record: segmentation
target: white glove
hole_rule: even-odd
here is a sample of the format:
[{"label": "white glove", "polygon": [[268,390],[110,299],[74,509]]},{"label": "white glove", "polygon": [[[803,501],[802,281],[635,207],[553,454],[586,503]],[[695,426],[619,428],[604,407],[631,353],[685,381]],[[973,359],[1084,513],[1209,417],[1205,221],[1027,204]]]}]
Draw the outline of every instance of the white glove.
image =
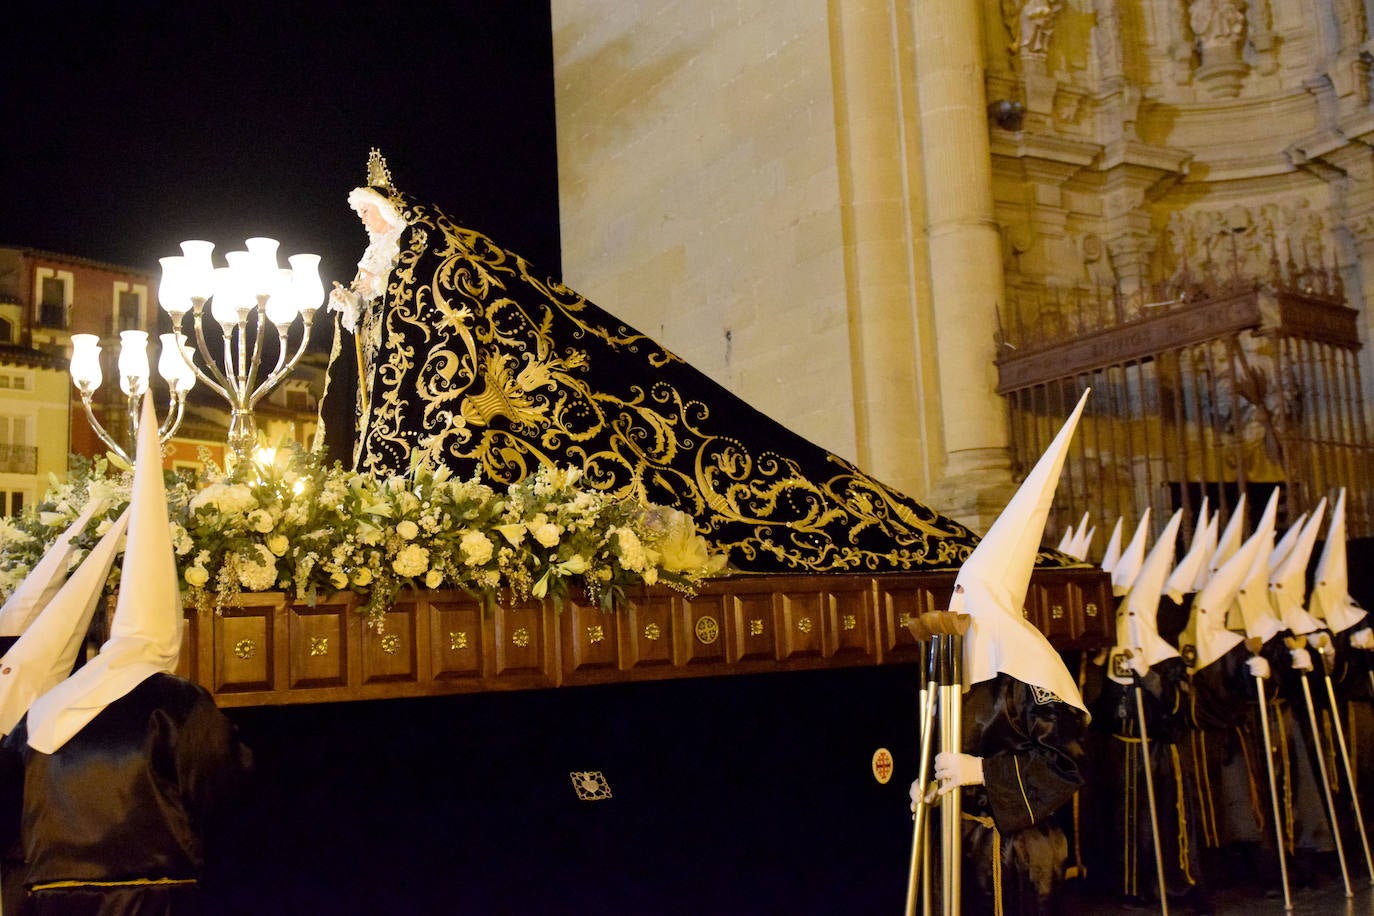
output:
[{"label": "white glove", "polygon": [[1268,660],[1259,655],[1248,658],[1246,662],[1246,666],[1249,673],[1252,677],[1266,679],[1270,677],[1271,670]]},{"label": "white glove", "polygon": [[1303,648],[1290,649],[1291,663],[1294,670],[1305,672],[1313,670],[1313,663],[1310,654],[1307,649]]},{"label": "white glove", "polygon": [[1370,650],[1374,650],[1374,631],[1369,627],[1364,627],[1352,634],[1350,640],[1350,645],[1355,648]]},{"label": "white glove", "polygon": [[945,794],[960,786],[971,785],[982,785],[984,781],[983,758],[949,751],[936,754],[934,761],[934,773],[937,780],[944,780],[938,790],[940,794]]}]

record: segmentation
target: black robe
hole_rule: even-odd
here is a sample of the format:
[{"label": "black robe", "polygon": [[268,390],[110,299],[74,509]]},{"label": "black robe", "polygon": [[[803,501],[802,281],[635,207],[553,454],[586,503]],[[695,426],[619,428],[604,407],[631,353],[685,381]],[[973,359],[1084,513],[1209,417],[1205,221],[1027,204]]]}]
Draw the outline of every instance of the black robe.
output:
[{"label": "black robe", "polygon": [[[1199,838],[1205,847],[1218,848],[1240,842],[1262,842],[1272,847],[1272,805],[1268,795],[1268,776],[1262,730],[1258,720],[1257,685],[1246,664],[1252,655],[1241,642],[1220,657],[1191,674],[1192,693],[1184,763],[1192,778]],[[1265,684],[1267,698],[1273,694],[1272,681]],[[1271,667],[1279,661],[1270,657]]]},{"label": "black robe", "polygon": [[236,730],[201,686],[167,673],[152,676],[102,711],[51,756],[28,747],[26,718],[0,745],[0,840],[7,848],[19,837],[24,860],[25,914],[196,912],[203,901],[197,885],[207,862],[207,844],[213,844],[228,804],[240,790],[251,765],[251,753],[239,742]]},{"label": "black robe", "polygon": [[[963,789],[964,847],[969,866],[965,871],[964,910],[968,913],[993,913],[999,891],[1004,914],[1056,913],[1055,892],[1062,878],[1068,842],[1056,816],[1083,783],[1085,715],[1080,709],[1008,675],[999,673],[995,678],[975,684],[962,696],[962,738],[964,752],[983,758],[984,784]],[[994,852],[1000,847],[1000,876],[994,869]]]},{"label": "black robe", "polygon": [[[1325,802],[1316,747],[1322,747],[1328,765],[1336,759],[1324,736],[1329,730],[1329,709],[1326,699],[1321,653],[1304,641],[1313,665],[1312,671],[1302,672],[1292,666],[1291,650],[1284,643],[1293,633],[1285,629],[1264,644],[1262,651],[1271,661],[1272,678],[1277,684],[1274,715],[1280,732],[1273,737],[1277,747],[1282,745],[1284,752],[1279,758],[1285,834],[1296,853],[1334,850],[1330,818]],[[1337,775],[1328,768],[1328,779]],[[1312,701],[1310,710],[1307,704],[1309,694]],[[1314,725],[1318,738],[1314,744]]]},{"label": "black robe", "polygon": [[[1094,796],[1102,803],[1095,808],[1108,839],[1098,849],[1100,865],[1096,869],[1112,892],[1131,897],[1158,897],[1154,844],[1135,687],[1104,678],[1100,695],[1092,705],[1094,727],[1104,730],[1104,760],[1099,763],[1104,781]],[[1184,660],[1176,656],[1159,660],[1140,681],[1146,720],[1146,736],[1159,828],[1166,889],[1170,896],[1185,896],[1204,888],[1191,773],[1183,762],[1190,698],[1190,685]]]},{"label": "black robe", "polygon": [[1367,699],[1371,697],[1371,685],[1370,672],[1374,670],[1374,651],[1351,646],[1351,636],[1370,625],[1370,621],[1362,620],[1340,632],[1331,635],[1335,649],[1335,661],[1331,674],[1334,686],[1340,696],[1345,699]]},{"label": "black robe", "polygon": [[[765,572],[853,572],[957,569],[978,541],[968,528],[887,487],[847,461],[811,443],[760,413],[669,351],[490,239],[393,189],[378,187],[407,221],[383,297],[365,304],[356,329],[363,388],[353,405],[357,431],[354,470],[382,476],[406,472],[413,465],[448,468],[465,477],[477,471],[496,487],[516,483],[542,465],[574,466],[584,470],[583,484],[609,494],[666,505],[693,515],[703,534],[741,570]],[[321,411],[322,417],[339,416],[335,399],[348,398],[354,335],[342,334]],[[1039,565],[1070,566],[1076,562],[1054,550],[1042,550]],[[352,431],[325,420],[328,449]]]}]

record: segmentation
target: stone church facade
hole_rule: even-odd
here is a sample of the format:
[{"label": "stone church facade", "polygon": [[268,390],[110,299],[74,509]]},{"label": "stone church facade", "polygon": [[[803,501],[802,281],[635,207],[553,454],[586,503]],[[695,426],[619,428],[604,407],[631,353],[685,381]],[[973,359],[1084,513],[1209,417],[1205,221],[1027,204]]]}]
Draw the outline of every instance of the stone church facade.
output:
[{"label": "stone church facade", "polygon": [[1203,494],[1229,508],[1241,492],[1283,485],[1290,517],[1347,486],[1353,535],[1373,534],[1368,417],[1374,378],[1367,346],[1374,281],[1374,110],[1370,104],[1371,4],[1360,0],[818,0],[710,2],[553,0],[562,251],[567,282],[805,436],[980,529],[988,523],[1083,386],[1096,390],[1050,532],[1089,510],[1100,520],[1195,506]]}]

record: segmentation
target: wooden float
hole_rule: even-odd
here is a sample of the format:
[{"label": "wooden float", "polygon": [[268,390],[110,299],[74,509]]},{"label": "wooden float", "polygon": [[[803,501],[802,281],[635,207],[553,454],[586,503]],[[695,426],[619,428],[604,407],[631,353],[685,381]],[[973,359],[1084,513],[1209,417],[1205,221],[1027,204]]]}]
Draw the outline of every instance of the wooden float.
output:
[{"label": "wooden float", "polygon": [[[485,609],[481,601],[461,591],[406,592],[386,613],[382,632],[369,628],[355,595],[344,593],[313,604],[291,601],[285,593],[245,593],[232,605],[210,614],[189,611],[180,673],[205,685],[223,708],[433,696],[698,677],[911,663],[918,659],[917,645],[906,626],[912,616],[947,606],[956,573],[952,572],[867,575],[742,575],[709,581],[691,597],[665,587],[640,587],[615,611],[571,599],[558,608],[549,600]],[[1098,569],[1037,569],[1022,612],[1062,651],[1110,646],[1115,632],[1110,577]]]}]

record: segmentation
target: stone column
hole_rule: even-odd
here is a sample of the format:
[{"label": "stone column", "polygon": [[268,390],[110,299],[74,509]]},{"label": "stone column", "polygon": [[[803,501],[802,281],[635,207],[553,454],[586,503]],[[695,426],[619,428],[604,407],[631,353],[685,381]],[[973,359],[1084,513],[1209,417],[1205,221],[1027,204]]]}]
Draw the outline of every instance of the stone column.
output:
[{"label": "stone column", "polygon": [[994,217],[980,7],[978,0],[915,0],[915,57],[926,187],[929,256],[942,422],[946,451],[942,477],[930,497],[931,504],[983,531],[996,516],[1011,492],[1005,403],[996,391],[994,327],[1005,298],[1000,238]]},{"label": "stone column", "polygon": [[830,0],[829,7],[842,230],[858,464],[880,479],[917,497],[931,490],[933,469],[943,465],[943,449],[934,394],[938,387],[933,356],[928,267],[925,255],[923,192],[919,173],[920,143],[911,59],[909,8],[889,0]]}]

